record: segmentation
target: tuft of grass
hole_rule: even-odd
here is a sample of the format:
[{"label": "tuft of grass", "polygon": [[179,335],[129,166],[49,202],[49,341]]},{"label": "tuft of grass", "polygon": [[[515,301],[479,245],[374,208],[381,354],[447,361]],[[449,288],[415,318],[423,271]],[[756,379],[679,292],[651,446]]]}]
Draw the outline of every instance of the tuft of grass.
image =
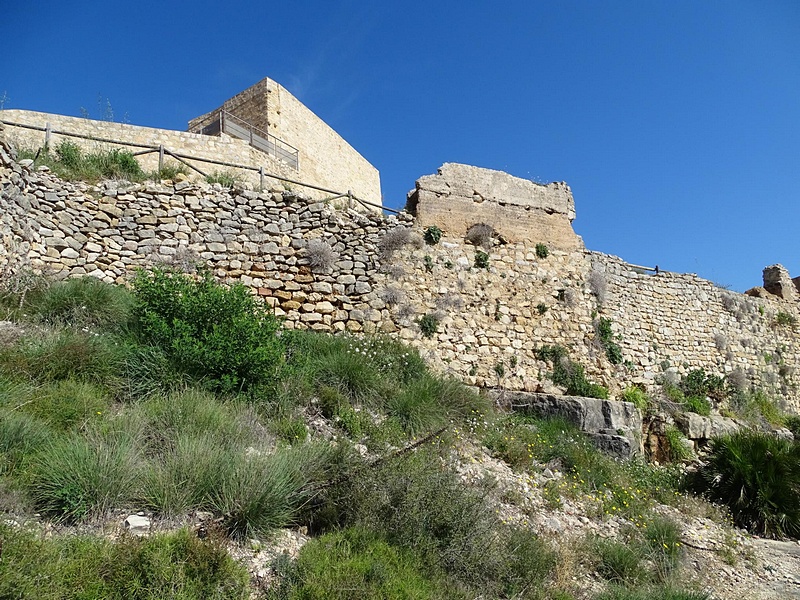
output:
[{"label": "tuft of grass", "polygon": [[492,226],[484,223],[478,223],[471,226],[467,231],[464,239],[469,243],[477,247],[481,247],[488,249],[492,247],[495,232]]},{"label": "tuft of grass", "polygon": [[342,531],[326,534],[310,542],[303,547],[296,562],[281,569],[279,585],[268,594],[268,598],[291,600],[299,600],[303,598],[317,598],[329,600],[347,600],[354,598],[369,600],[423,600],[441,597],[438,590],[442,583],[428,576],[420,559],[411,549],[400,548],[385,541],[380,535],[361,527],[352,527]]},{"label": "tuft of grass", "polygon": [[215,510],[224,516],[224,525],[231,535],[243,537],[266,533],[278,527],[286,527],[294,522],[300,510],[309,499],[318,483],[324,478],[323,474],[329,466],[333,455],[331,446],[308,443],[292,447],[279,449],[268,455],[255,454],[245,460],[239,461],[225,473],[222,483],[211,492],[211,503]]},{"label": "tuft of grass", "polygon": [[123,431],[106,434],[91,430],[86,436],[72,435],[55,439],[34,457],[29,492],[40,511],[57,520],[76,522],[88,517],[102,514],[122,501],[131,499],[135,494],[135,485],[138,477],[137,466],[140,454],[134,437]]},{"label": "tuft of grass", "polygon": [[19,378],[25,378],[41,382],[48,382],[68,379],[100,383],[106,385],[115,383],[124,359],[124,347],[112,336],[80,331],[56,329],[23,339],[10,348],[0,350],[0,371]]},{"label": "tuft of grass", "polygon": [[598,573],[606,580],[622,584],[634,585],[643,581],[648,576],[644,565],[645,557],[639,548],[632,544],[626,542],[609,539],[598,538],[590,545],[598,563],[597,568]]},{"label": "tuft of grass", "polygon": [[314,272],[326,272],[333,266],[336,260],[336,255],[330,245],[325,240],[316,239],[309,242],[306,249],[306,255],[309,265]]},{"label": "tuft of grass", "polygon": [[137,160],[131,152],[117,148],[109,149],[99,149],[93,152],[86,152],[73,142],[65,140],[56,145],[54,155],[47,146],[37,152],[20,153],[20,157],[35,158],[34,166],[47,166],[57,175],[63,179],[72,181],[79,180],[90,182],[96,182],[102,179],[123,179],[134,182],[143,181],[146,177]]},{"label": "tuft of grass", "polygon": [[537,257],[541,259],[546,259],[549,255],[549,250],[546,244],[541,243],[537,243],[535,247],[535,252]]},{"label": "tuft of grass", "polygon": [[224,187],[234,187],[241,184],[243,180],[243,176],[231,171],[218,171],[209,174],[205,177],[205,181],[210,184],[218,183]]},{"label": "tuft of grass", "polygon": [[124,327],[128,320],[133,306],[133,299],[130,293],[122,286],[106,283],[96,278],[87,276],[81,278],[77,278],[56,282],[39,292],[28,296],[28,308],[45,322],[52,324],[69,325],[76,327],[109,329]]},{"label": "tuft of grass", "polygon": [[42,420],[27,414],[3,408],[0,412],[0,475],[7,474],[14,474],[34,452],[41,448],[50,439],[51,433],[46,424]]},{"label": "tuft of grass", "polygon": [[628,386],[621,394],[620,400],[631,403],[642,412],[645,412],[650,402],[650,399],[644,390],[637,386]]}]

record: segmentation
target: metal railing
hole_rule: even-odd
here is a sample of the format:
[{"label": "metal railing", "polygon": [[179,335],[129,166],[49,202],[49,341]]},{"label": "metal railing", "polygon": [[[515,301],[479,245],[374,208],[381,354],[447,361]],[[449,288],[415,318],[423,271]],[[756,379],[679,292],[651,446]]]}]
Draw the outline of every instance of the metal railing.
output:
[{"label": "metal railing", "polygon": [[299,153],[298,149],[271,134],[256,127],[244,120],[226,111],[222,110],[217,113],[216,119],[194,132],[206,135],[216,135],[220,133],[224,133],[248,142],[251,146],[288,164],[295,170],[299,170]]},{"label": "metal railing", "polygon": [[158,152],[159,156],[158,168],[160,172],[163,168],[164,156],[168,155],[204,177],[209,175],[188,162],[188,160],[251,171],[259,173],[260,181],[260,188],[264,189],[265,177],[334,195],[324,199],[329,201],[341,198],[347,198],[349,207],[354,201],[365,207],[371,207],[397,214],[403,212],[382,205],[359,198],[349,190],[345,192],[337,191],[273,174],[266,171],[263,166],[242,165],[230,162],[182,154],[170,151],[163,144],[152,145],[129,142],[52,129],[50,123],[46,123],[44,127],[13,122],[0,119],[0,123],[8,126],[45,132],[45,146],[49,146],[51,135],[59,135],[113,144],[127,147],[144,149],[132,154],[136,156]]}]

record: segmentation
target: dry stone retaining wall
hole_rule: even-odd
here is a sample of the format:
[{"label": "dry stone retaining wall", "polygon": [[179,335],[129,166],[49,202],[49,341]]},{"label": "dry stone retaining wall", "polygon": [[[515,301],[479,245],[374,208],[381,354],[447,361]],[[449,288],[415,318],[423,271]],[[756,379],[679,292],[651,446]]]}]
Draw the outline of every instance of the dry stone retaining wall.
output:
[{"label": "dry stone retaining wall", "polygon": [[[800,360],[797,332],[777,319],[780,313],[798,317],[798,304],[757,288],[753,297],[724,290],[693,275],[666,273],[642,275],[618,258],[594,252],[553,248],[542,258],[528,241],[497,243],[488,250],[488,269],[475,266],[476,248],[459,236],[445,235],[439,244],[427,247],[421,240],[422,229],[409,218],[359,214],[278,190],[260,193],[184,182],[173,185],[105,183],[99,186],[63,183],[46,172],[33,172],[10,159],[9,148],[0,143],[0,270],[8,275],[25,265],[61,276],[93,275],[109,281],[124,282],[134,268],[161,262],[179,264],[194,256],[206,261],[220,279],[246,283],[288,321],[286,326],[330,331],[384,331],[408,341],[440,369],[473,384],[517,390],[554,392],[546,374],[551,367],[537,358],[536,350],[546,343],[566,346],[572,359],[585,366],[589,378],[612,389],[612,394],[635,382],[655,390],[658,377],[674,377],[698,366],[717,375],[737,373],[782,395],[790,409],[799,409],[796,368]],[[597,339],[596,326],[600,316],[610,318],[626,363],[612,366]],[[438,330],[428,339],[422,335],[418,320],[427,314],[438,320]],[[411,235],[396,233],[398,227],[411,228]],[[320,255],[310,261],[309,246]]]}]

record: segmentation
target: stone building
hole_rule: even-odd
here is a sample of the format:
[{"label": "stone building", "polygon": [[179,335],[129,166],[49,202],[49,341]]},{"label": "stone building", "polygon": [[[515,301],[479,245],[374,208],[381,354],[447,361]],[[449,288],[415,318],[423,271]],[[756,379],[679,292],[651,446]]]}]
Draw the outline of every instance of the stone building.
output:
[{"label": "stone building", "polygon": [[215,135],[250,136],[256,146],[288,163],[296,169],[300,180],[338,191],[352,191],[358,198],[381,205],[380,179],[378,171],[335,131],[277,82],[266,77],[254,85],[224,102],[219,108],[189,121],[189,132]]},{"label": "stone building", "polygon": [[[271,79],[263,80],[223,103],[222,107],[189,121],[189,131],[170,130],[17,109],[0,110],[0,123],[4,124],[8,139],[18,148],[38,149],[47,144],[54,148],[63,140],[68,140],[89,151],[122,147],[138,154],[137,159],[147,172],[159,169],[159,145],[204,173],[231,171],[254,185],[262,183],[258,168],[270,175],[345,194],[349,193],[371,205],[355,204],[359,209],[380,212],[381,193],[379,172],[336,132],[284,88]],[[330,198],[330,192],[288,183],[294,189],[316,199]],[[243,170],[234,169],[219,162],[251,167]],[[272,187],[276,181],[268,177],[264,181],[265,187]],[[177,160],[166,154],[166,161]]]}]

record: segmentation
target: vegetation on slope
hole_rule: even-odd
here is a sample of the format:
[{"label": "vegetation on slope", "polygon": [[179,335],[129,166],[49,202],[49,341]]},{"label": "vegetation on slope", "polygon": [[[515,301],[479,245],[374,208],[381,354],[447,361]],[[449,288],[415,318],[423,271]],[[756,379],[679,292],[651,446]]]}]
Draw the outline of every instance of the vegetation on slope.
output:
[{"label": "vegetation on slope", "polygon": [[[219,531],[203,541],[186,531],[141,540],[126,538],[116,541],[82,537],[42,539],[35,527],[3,525],[0,584],[22,598],[59,597],[78,589],[93,597],[242,598],[244,572],[221,551],[219,539],[262,537],[278,527],[307,526],[313,537],[296,559],[278,558],[274,582],[253,592],[269,598],[474,598],[571,598],[575,572],[597,573],[609,583],[603,598],[696,598],[676,590],[683,552],[678,525],[653,511],[656,503],[682,503],[680,473],[638,462],[621,463],[603,456],[567,424],[496,414],[482,397],[453,380],[432,374],[416,351],[386,337],[334,336],[286,329],[241,286],[221,287],[206,272],[194,277],[156,269],[138,274],[130,291],[89,278],[53,283],[43,281],[23,295],[9,292],[0,298],[7,315],[27,331],[18,341],[0,346],[0,496],[7,511],[20,517],[35,511],[58,523],[91,526],[116,509],[147,510],[157,518],[179,520],[196,510],[213,512]],[[520,473],[533,476],[549,464],[566,475],[547,484],[545,493],[554,506],[574,498],[593,506],[599,519],[620,518],[629,524],[618,541],[589,538],[567,550],[538,535],[524,524],[500,518],[492,485],[466,485],[454,469],[462,444],[481,444]],[[577,570],[564,576],[567,563]],[[565,551],[578,557],[567,562]]]}]

